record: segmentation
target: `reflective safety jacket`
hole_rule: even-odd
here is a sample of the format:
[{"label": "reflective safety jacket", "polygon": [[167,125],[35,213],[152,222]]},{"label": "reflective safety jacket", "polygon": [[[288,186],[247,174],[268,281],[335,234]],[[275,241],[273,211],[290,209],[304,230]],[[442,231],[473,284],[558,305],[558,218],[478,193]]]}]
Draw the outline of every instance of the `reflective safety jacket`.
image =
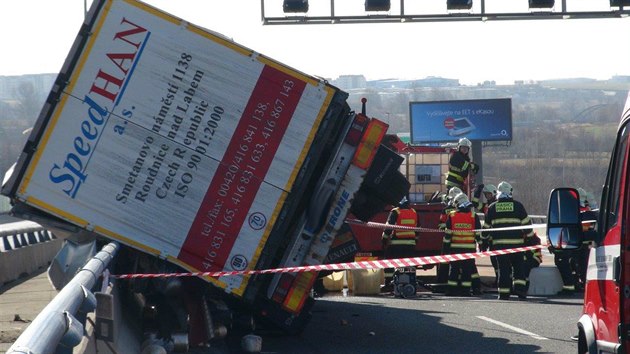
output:
[{"label": "reflective safety jacket", "polygon": [[481,228],[481,224],[477,214],[472,209],[472,204],[469,204],[469,206],[458,209],[450,213],[446,222],[446,235],[444,241],[446,243],[450,243],[451,250],[460,250],[470,252],[476,252],[476,244],[479,238],[479,233],[471,230],[479,229]]},{"label": "reflective safety jacket", "polygon": [[468,175],[471,166],[470,163],[470,157],[466,154],[461,153],[460,151],[455,151],[451,156],[449,160],[449,169],[446,176],[446,186],[457,187],[463,190],[464,182]]},{"label": "reflective safety jacket", "polygon": [[[394,224],[398,226],[416,227],[418,218],[415,209],[411,208],[405,209],[397,207],[391,210],[388,220],[388,224]],[[415,246],[416,242],[416,231],[412,230],[396,230],[386,229],[383,234],[383,238],[386,239],[391,238],[389,242],[390,245],[411,245]]]},{"label": "reflective safety jacket", "polygon": [[[485,217],[483,228],[486,229],[531,225],[531,221],[523,205],[519,202],[511,198],[501,198],[490,206]],[[502,249],[506,249],[523,246],[526,240],[534,235],[533,229],[530,228],[521,230],[508,230],[482,233],[482,240],[491,242],[493,250]]]}]

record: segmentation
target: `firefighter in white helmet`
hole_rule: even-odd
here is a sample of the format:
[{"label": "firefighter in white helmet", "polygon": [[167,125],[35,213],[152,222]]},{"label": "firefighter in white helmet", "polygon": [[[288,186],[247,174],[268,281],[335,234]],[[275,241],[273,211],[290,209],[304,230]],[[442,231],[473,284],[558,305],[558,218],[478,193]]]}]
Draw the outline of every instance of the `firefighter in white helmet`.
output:
[{"label": "firefighter in white helmet", "polygon": [[[507,182],[503,181],[497,186],[498,192],[497,201],[490,206],[484,222],[484,229],[531,225],[531,221],[524,206],[512,198],[512,186]],[[513,253],[497,256],[498,268],[499,268],[498,285],[499,299],[508,300],[512,291],[520,298],[526,298],[526,280],[523,271],[523,253]],[[491,232],[483,232],[482,240],[490,241],[491,250],[501,250],[524,246],[534,234],[531,228],[520,230],[506,230]]]},{"label": "firefighter in white helmet", "polygon": [[[449,213],[446,223],[446,242],[450,243],[451,253],[455,254],[470,253],[474,253],[479,239],[479,232],[472,231],[481,229],[481,223],[472,205],[465,194],[461,193],[454,198],[454,203],[457,209]],[[450,270],[448,278],[448,285],[446,291],[446,295],[452,296],[456,295],[467,296],[471,296],[472,280],[472,276],[476,269],[474,258],[452,262],[450,265]]]},{"label": "firefighter in white helmet", "polygon": [[[444,206],[440,214],[438,227],[441,231],[446,229],[446,221],[450,212],[456,209],[456,206],[453,200],[458,194],[462,193],[461,188],[453,187],[446,194],[444,202]],[[433,286],[433,292],[443,292],[446,290],[449,271],[449,263],[440,263],[437,265],[436,278],[436,282]],[[450,254],[450,243],[446,242],[446,233],[443,236],[442,250],[441,255]]]},{"label": "firefighter in white helmet", "polygon": [[[472,200],[471,201],[477,211],[486,214],[489,205],[496,201],[497,187],[492,184],[479,184],[475,189]],[[483,193],[483,198],[481,197]]]},{"label": "firefighter in white helmet", "polygon": [[464,183],[470,172],[477,174],[479,168],[477,165],[471,162],[469,154],[472,144],[470,140],[466,138],[461,138],[458,143],[458,150],[452,154],[449,160],[449,169],[447,173],[445,182],[447,190],[450,190],[450,188],[457,187],[463,191],[466,191]]}]

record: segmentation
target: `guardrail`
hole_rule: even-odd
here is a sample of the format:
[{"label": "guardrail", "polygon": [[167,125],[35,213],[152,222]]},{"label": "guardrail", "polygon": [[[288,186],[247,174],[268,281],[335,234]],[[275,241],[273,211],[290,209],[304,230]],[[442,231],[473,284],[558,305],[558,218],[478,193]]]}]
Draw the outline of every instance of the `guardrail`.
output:
[{"label": "guardrail", "polygon": [[98,279],[114,257],[118,249],[118,243],[112,242],[102,248],[74,277],[40,313],[14,343],[9,349],[7,353],[15,354],[20,353],[28,354],[49,353],[57,352],[56,348],[62,346],[66,348],[72,348],[80,343],[84,330],[84,324],[75,317],[79,312],[83,315],[94,310],[96,306],[96,299],[91,290]]}]

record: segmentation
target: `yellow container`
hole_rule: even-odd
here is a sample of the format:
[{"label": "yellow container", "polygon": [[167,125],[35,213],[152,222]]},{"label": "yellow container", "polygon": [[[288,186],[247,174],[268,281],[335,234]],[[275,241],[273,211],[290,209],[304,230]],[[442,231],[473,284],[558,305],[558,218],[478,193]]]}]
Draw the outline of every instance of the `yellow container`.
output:
[{"label": "yellow container", "polygon": [[346,271],[337,271],[339,272],[334,272],[328,275],[323,278],[323,284],[326,290],[331,291],[341,291],[343,287],[343,280],[345,272]]},{"label": "yellow container", "polygon": [[354,295],[374,295],[380,293],[380,287],[383,282],[384,284],[384,273],[383,269],[369,269],[365,270],[351,270],[352,280],[352,284],[351,288]]}]

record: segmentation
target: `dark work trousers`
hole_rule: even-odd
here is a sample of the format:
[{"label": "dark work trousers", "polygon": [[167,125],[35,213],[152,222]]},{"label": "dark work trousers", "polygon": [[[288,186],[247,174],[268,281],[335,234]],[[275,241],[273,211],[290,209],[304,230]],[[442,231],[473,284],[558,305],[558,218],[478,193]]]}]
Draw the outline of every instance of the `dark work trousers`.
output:
[{"label": "dark work trousers", "polygon": [[498,274],[498,265],[497,256],[490,256],[491,263],[493,267],[495,275],[495,282],[494,280],[495,285],[497,284]]},{"label": "dark work trousers", "polygon": [[456,261],[450,263],[450,269],[448,279],[448,286],[446,290],[446,294],[470,296],[471,290],[472,275],[474,271],[475,263],[475,259],[468,259],[466,260]]},{"label": "dark work trousers", "polygon": [[[437,265],[436,278],[436,288],[433,290],[437,292],[445,291],[448,280],[450,267],[449,263],[440,263]],[[443,242],[443,245],[441,255],[450,254],[450,246],[446,246]]]},{"label": "dark work trousers", "polygon": [[560,273],[563,283],[563,290],[568,291],[575,291],[575,285],[576,277],[571,264],[571,259],[576,256],[576,251],[558,250],[554,250],[554,262],[558,269]]},{"label": "dark work trousers", "polygon": [[498,281],[498,291],[500,296],[510,295],[513,286],[515,293],[525,294],[525,279],[523,273],[523,253],[512,253],[514,254],[499,255],[497,258],[499,272]]},{"label": "dark work trousers", "polygon": [[[477,293],[481,291],[481,280],[476,263],[477,262],[473,262],[473,271],[471,276],[472,278],[472,283],[471,288],[473,292]],[[470,251],[473,252],[475,251]]]}]

